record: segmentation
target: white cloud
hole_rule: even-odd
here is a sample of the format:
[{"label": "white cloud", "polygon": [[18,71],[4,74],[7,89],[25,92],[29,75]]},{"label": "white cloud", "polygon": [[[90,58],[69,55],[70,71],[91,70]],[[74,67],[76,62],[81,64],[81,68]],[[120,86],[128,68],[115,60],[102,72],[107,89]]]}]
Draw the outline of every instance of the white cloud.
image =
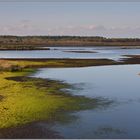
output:
[{"label": "white cloud", "polygon": [[7,35],[80,35],[87,36],[85,35],[94,36],[98,36],[115,37],[140,37],[140,27],[112,27],[106,27],[102,25],[97,25],[93,24],[87,25],[74,26],[70,25],[63,27],[57,26],[59,27],[48,27],[47,25],[43,26],[39,25],[35,24],[33,24],[33,22],[29,20],[23,20],[13,24],[12,24],[0,26],[0,34]]},{"label": "white cloud", "polygon": [[28,33],[30,34],[31,32],[29,31],[33,30],[33,27],[30,20],[24,20],[20,21],[14,24],[1,25],[0,28],[0,34],[4,34],[5,35],[9,34],[12,35],[13,34],[14,35],[18,34],[17,35],[29,34]]}]

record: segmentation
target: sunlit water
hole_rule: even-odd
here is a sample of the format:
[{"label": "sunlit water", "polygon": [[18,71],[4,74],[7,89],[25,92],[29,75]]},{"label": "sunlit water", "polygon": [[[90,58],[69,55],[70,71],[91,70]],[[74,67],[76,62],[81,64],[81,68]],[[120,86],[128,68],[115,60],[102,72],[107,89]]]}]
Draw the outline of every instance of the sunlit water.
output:
[{"label": "sunlit water", "polygon": [[[107,100],[111,100],[114,102],[110,106],[103,108],[99,108],[91,110],[82,111],[71,113],[79,118],[74,120],[69,123],[62,123],[58,122],[52,125],[51,128],[59,133],[66,138],[140,138],[140,118],[139,120],[140,112],[140,76],[138,75],[140,72],[140,65],[124,65],[122,66],[101,66],[97,67],[75,68],[51,68],[47,69],[45,68],[41,69],[33,76],[37,77],[54,79],[63,81],[72,84],[79,88],[75,89],[71,89],[71,93],[75,95],[83,95],[87,97],[93,98],[97,98],[99,97],[103,98]],[[45,124],[41,124],[45,126]]]},{"label": "sunlit water", "polygon": [[[21,51],[0,51],[0,58],[82,58],[86,59],[91,58],[106,58],[110,59],[117,60],[120,58],[122,58],[122,55],[129,55],[140,54],[140,49],[122,49],[119,47],[112,47],[114,48],[106,47],[50,47],[50,50],[39,50]],[[69,52],[72,51],[83,51],[97,52],[95,53],[90,53],[84,52],[86,53],[81,53]]]}]

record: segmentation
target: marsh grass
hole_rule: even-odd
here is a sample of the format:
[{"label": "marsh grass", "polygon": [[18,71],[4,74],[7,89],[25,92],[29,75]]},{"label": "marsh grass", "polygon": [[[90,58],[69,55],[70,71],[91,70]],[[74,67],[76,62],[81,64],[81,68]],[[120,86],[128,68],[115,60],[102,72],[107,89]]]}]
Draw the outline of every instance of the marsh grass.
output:
[{"label": "marsh grass", "polygon": [[98,105],[99,100],[78,96],[73,96],[70,94],[68,94],[61,90],[61,89],[70,87],[67,83],[62,83],[58,81],[49,80],[45,80],[38,78],[33,78],[25,77],[32,72],[34,72],[34,70],[30,69],[24,69],[23,71],[17,72],[1,72],[0,75],[0,94],[3,99],[0,102],[0,128],[4,128],[14,126],[16,126],[31,122],[45,120],[50,121],[59,120],[64,121],[64,113],[67,112],[96,108]]},{"label": "marsh grass", "polygon": [[45,67],[71,67],[84,66],[108,64],[114,64],[115,62],[111,60],[102,59],[97,61],[96,59],[92,60],[68,59],[59,59],[61,60],[53,59],[48,60],[0,60],[0,69],[1,67],[0,76],[0,128],[5,128],[24,124],[36,121],[52,121],[57,120],[67,122],[66,118],[69,119],[68,115],[64,115],[70,112],[98,108],[98,106],[103,106],[108,105],[112,102],[105,102],[99,99],[92,99],[81,96],[76,96],[72,95],[66,90],[61,89],[68,89],[73,88],[73,85],[66,84],[61,81],[50,80],[48,79],[26,77],[35,72],[36,72],[36,68]]},{"label": "marsh grass", "polygon": [[[8,59],[2,60],[1,58],[0,63],[0,68],[4,70],[5,70],[5,65],[8,65],[9,69],[13,66],[13,67],[15,66],[19,68],[19,70],[21,70],[25,68],[36,68],[51,67],[51,68],[54,67],[79,67],[92,66],[109,65],[113,65],[118,64],[118,62],[108,59]],[[18,72],[18,69],[17,70]]]},{"label": "marsh grass", "polygon": [[0,71],[21,71],[22,69],[22,67],[20,65],[9,62],[11,61],[0,60]]}]

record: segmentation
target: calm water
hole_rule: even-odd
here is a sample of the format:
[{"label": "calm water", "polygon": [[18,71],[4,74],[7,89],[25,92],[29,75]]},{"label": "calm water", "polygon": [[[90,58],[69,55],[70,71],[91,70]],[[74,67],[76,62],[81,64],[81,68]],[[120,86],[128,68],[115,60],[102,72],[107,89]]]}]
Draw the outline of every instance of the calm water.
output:
[{"label": "calm water", "polygon": [[[122,58],[121,54],[122,55],[135,54],[140,54],[140,49],[123,49],[115,47],[112,48],[108,47],[85,47],[87,48],[81,47],[50,47],[50,50],[41,50],[23,51],[0,51],[0,58],[86,58],[84,59],[93,58],[107,58],[115,60],[117,60],[121,57]],[[98,52],[96,53],[81,53],[69,52],[71,51],[83,51]]]},{"label": "calm water", "polygon": [[[140,118],[139,120],[140,112],[140,76],[138,75],[140,72],[140,65],[125,65],[121,66],[101,66],[97,67],[75,68],[63,68],[41,69],[33,76],[37,77],[54,79],[61,80],[73,84],[80,89],[74,89],[70,92],[75,95],[83,95],[92,98],[101,97],[107,100],[111,100],[114,102],[109,106],[104,108],[100,108],[92,110],[80,111],[71,114],[79,118],[74,120],[69,123],[63,123],[58,122],[52,125],[51,124],[51,128],[59,133],[66,138],[140,138]],[[48,125],[41,124],[45,127]]]}]

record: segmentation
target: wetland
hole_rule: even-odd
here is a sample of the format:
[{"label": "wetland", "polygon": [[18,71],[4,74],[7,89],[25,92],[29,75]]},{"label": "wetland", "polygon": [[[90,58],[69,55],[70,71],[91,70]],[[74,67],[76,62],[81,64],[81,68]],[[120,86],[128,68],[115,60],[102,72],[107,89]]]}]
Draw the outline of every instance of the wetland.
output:
[{"label": "wetland", "polygon": [[[74,48],[70,47],[54,47],[47,50],[41,50],[37,52],[36,50],[28,51],[0,51],[0,114],[0,138],[140,138],[139,132],[140,128],[139,116],[140,112],[139,108],[140,102],[139,89],[140,77],[139,75],[140,71],[140,49],[135,49],[105,48],[91,47],[87,48],[79,47]],[[95,53],[89,53],[89,51],[97,52]],[[76,53],[72,51],[77,51]]]}]

